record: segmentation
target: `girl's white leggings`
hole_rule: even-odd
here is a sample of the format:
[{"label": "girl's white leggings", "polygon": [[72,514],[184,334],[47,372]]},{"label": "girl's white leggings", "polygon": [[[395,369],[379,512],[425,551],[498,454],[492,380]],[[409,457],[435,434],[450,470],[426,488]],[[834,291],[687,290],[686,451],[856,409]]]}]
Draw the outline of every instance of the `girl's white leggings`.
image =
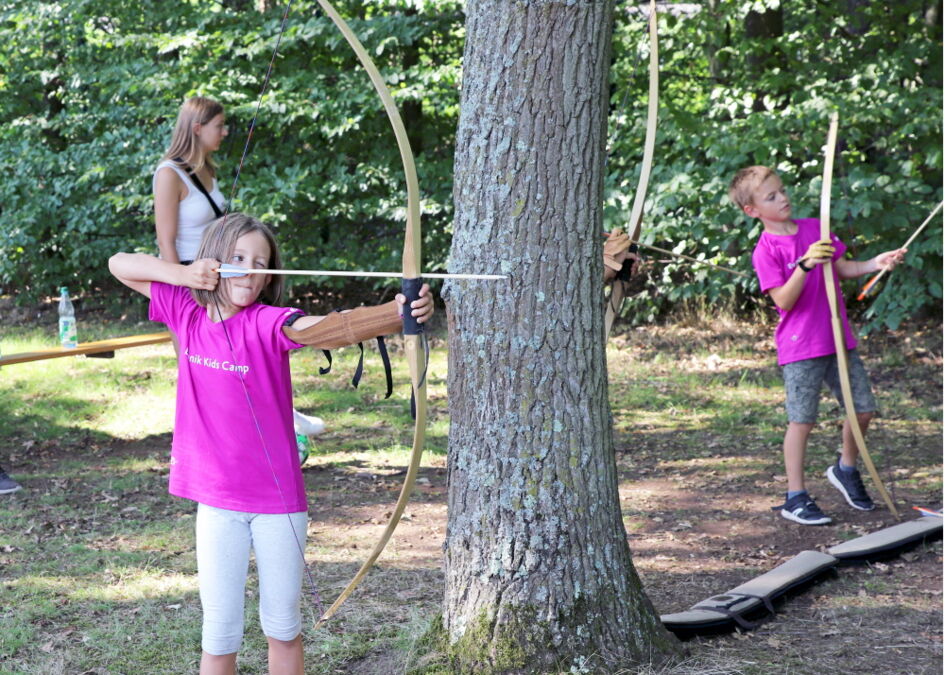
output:
[{"label": "girl's white leggings", "polygon": [[203,610],[202,649],[213,656],[238,652],[243,636],[245,587],[251,548],[255,552],[260,592],[259,611],[261,625],[265,636],[285,641],[293,640],[301,631],[300,599],[303,565],[297,541],[304,547],[307,525],[307,513],[277,514],[257,514],[234,511],[198,504],[196,520],[196,550],[200,597]]}]

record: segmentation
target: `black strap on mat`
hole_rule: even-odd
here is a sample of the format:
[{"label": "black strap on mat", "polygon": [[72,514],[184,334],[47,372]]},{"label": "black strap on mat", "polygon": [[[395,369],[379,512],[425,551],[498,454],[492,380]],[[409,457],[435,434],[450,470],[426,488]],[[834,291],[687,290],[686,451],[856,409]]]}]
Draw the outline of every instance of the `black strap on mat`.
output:
[{"label": "black strap on mat", "polygon": [[725,593],[726,596],[732,596],[732,600],[721,606],[717,607],[698,605],[691,609],[701,611],[716,612],[733,619],[740,627],[746,630],[752,630],[760,625],[768,617],[764,617],[756,621],[750,621],[746,619],[738,613],[731,611],[731,607],[747,599],[756,599],[761,601],[771,617],[777,614],[769,597],[740,592],[738,593]]}]

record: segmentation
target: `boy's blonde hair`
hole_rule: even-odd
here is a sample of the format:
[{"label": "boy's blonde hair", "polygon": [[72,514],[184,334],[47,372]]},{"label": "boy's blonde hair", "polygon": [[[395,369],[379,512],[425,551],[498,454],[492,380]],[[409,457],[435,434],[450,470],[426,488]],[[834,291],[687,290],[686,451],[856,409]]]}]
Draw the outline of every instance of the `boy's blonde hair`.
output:
[{"label": "boy's blonde hair", "polygon": [[729,188],[729,198],[741,209],[752,204],[752,197],[755,190],[772,175],[777,176],[776,172],[768,167],[758,165],[740,169],[731,181]]},{"label": "boy's blonde hair", "polygon": [[[270,255],[266,265],[267,269],[280,269],[282,264],[275,237],[269,227],[257,219],[241,213],[230,213],[211,222],[204,231],[195,260],[210,258],[227,263],[232,255],[239,237],[252,232],[258,232],[264,236],[270,248]],[[215,291],[191,289],[192,298],[200,305],[206,308],[217,298],[227,305],[231,304],[227,283],[222,278]],[[260,299],[267,304],[276,305],[280,302],[284,284],[282,275],[269,275],[269,280],[260,293]]]},{"label": "boy's blonde hair", "polygon": [[194,124],[206,125],[215,117],[224,113],[224,107],[218,102],[209,98],[197,96],[189,99],[181,106],[172,136],[170,146],[163,156],[160,162],[171,161],[178,165],[177,158],[181,159],[195,172],[199,172],[204,166],[208,166],[212,173],[216,174],[216,166],[211,157],[206,155],[201,149],[198,136],[194,132]]}]

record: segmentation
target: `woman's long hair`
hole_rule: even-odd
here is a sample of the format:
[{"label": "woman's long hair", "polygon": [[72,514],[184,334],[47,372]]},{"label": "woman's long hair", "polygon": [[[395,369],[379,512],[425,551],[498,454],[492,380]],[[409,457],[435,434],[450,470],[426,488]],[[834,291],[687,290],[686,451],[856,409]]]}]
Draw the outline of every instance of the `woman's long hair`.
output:
[{"label": "woman's long hair", "polygon": [[223,114],[224,109],[221,103],[209,98],[197,96],[189,99],[181,106],[175,126],[169,148],[162,157],[161,162],[171,161],[179,165],[178,159],[182,159],[194,172],[198,172],[205,166],[209,167],[212,174],[216,174],[216,166],[211,156],[205,154],[202,150],[199,142],[199,138],[194,132],[194,124],[207,125],[215,116]]},{"label": "woman's long hair", "polygon": [[[211,258],[227,264],[235,249],[237,240],[243,235],[253,232],[258,232],[262,234],[270,247],[270,255],[267,264],[267,269],[281,269],[281,259],[275,238],[269,227],[259,220],[241,213],[230,213],[211,222],[204,231],[199,249],[196,255],[196,260]],[[215,298],[227,305],[231,304],[227,281],[221,279],[215,291],[191,289],[192,297],[200,306],[209,307]],[[260,298],[265,304],[278,305],[281,299],[284,283],[282,275],[270,275],[269,280],[260,293]]]}]

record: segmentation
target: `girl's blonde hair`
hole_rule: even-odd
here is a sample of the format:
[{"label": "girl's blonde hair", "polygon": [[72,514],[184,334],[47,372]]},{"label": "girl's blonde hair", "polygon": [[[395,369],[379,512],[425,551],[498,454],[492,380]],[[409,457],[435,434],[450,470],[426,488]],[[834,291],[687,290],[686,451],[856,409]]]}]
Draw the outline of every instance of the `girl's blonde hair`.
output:
[{"label": "girl's blonde hair", "polygon": [[[270,248],[270,255],[266,265],[267,269],[280,269],[282,264],[275,237],[269,227],[257,219],[241,213],[230,213],[211,222],[204,231],[199,249],[196,255],[197,260],[209,258],[227,263],[235,250],[237,241],[241,236],[253,232],[258,232],[264,236]],[[227,283],[222,278],[216,289],[212,291],[197,289],[191,289],[192,296],[199,305],[207,307],[217,299],[227,305],[231,304]],[[269,275],[269,280],[260,293],[260,298],[265,304],[276,305],[280,302],[283,290],[283,275]]]},{"label": "girl's blonde hair", "polygon": [[178,158],[183,160],[194,172],[198,172],[205,166],[209,167],[212,173],[216,174],[216,166],[211,156],[206,155],[201,149],[198,136],[194,132],[194,124],[207,125],[215,116],[223,114],[224,109],[221,103],[209,98],[197,96],[189,99],[181,106],[177,119],[169,148],[162,157],[161,161],[171,161],[179,165]]}]

